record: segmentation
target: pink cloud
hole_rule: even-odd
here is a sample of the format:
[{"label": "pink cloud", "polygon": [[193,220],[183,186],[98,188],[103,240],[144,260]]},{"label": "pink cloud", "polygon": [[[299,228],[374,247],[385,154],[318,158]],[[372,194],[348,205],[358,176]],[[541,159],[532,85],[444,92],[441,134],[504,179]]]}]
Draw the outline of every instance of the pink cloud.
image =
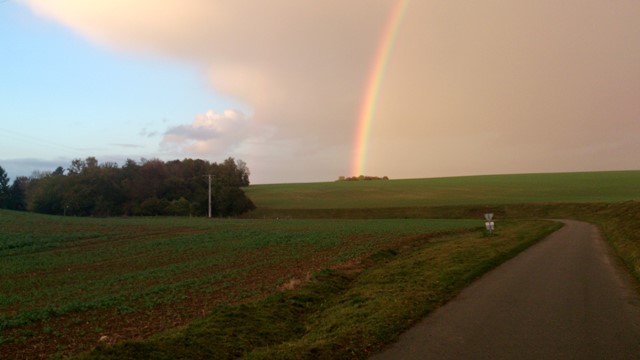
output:
[{"label": "pink cloud", "polygon": [[[551,0],[529,1],[436,2],[415,0],[407,10],[388,63],[369,139],[369,175],[387,175],[393,178],[490,173],[575,170],[579,162],[582,170],[638,167],[631,154],[640,152],[640,142],[631,140],[622,147],[604,151],[602,146],[639,132],[640,56],[640,2],[581,1],[578,12],[574,3]],[[99,1],[73,0],[26,0],[37,13],[59,21],[97,43],[122,52],[164,55],[199,67],[214,91],[237,98],[251,108],[251,119],[243,115],[236,119],[223,114],[201,115],[194,122],[169,129],[161,140],[163,148],[196,153],[239,151],[257,177],[275,170],[286,181],[333,179],[349,172],[353,135],[368,76],[393,0],[178,0]],[[250,130],[269,127],[267,135]],[[581,151],[587,143],[594,152]]]}]

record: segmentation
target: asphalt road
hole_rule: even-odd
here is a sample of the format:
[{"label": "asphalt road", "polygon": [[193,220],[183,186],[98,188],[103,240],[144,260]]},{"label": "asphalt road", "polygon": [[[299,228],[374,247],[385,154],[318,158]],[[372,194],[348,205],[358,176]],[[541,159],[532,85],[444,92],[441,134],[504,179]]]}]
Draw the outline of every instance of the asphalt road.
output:
[{"label": "asphalt road", "polygon": [[636,359],[640,359],[640,299],[629,276],[615,259],[594,225],[573,221],[564,221],[567,226],[476,281],[457,297],[401,336],[398,342],[372,359]]}]

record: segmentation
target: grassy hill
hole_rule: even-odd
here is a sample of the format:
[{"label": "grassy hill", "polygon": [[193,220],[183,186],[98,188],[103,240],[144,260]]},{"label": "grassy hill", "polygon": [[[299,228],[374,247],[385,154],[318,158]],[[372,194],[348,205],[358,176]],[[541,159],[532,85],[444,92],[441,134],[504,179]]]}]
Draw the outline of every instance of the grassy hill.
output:
[{"label": "grassy hill", "polygon": [[329,209],[415,207],[536,203],[574,203],[601,202],[612,203],[640,199],[640,171],[617,171],[613,172],[593,172],[480,176],[378,181],[253,185],[243,189],[258,208],[281,209]]}]

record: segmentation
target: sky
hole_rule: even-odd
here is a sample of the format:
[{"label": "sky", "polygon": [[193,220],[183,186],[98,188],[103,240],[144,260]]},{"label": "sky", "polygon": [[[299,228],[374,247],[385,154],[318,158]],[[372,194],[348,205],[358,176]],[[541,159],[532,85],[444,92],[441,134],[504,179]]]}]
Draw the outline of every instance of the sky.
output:
[{"label": "sky", "polygon": [[68,166],[72,159],[94,156],[101,162],[158,158],[164,160],[199,158],[219,163],[230,156],[247,162],[253,184],[328,181],[351,175],[387,176],[393,179],[489,174],[640,169],[640,2],[633,0],[487,0],[482,2],[421,0],[121,0],[99,1],[67,0],[0,0],[0,164],[11,177]]}]

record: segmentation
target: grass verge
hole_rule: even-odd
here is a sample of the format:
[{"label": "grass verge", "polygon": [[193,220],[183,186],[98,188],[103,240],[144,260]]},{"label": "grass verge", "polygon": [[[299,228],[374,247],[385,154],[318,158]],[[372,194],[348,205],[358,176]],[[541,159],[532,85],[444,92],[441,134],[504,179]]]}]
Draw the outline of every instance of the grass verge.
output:
[{"label": "grass verge", "polygon": [[577,217],[581,219],[598,225],[601,230],[606,241],[609,243],[616,254],[623,262],[632,276],[637,280],[637,287],[640,291],[640,202],[630,201],[624,203],[612,205],[603,205],[587,207]]},{"label": "grass verge", "polygon": [[559,218],[574,219],[589,222],[598,226],[604,238],[609,244],[618,258],[623,262],[629,272],[636,279],[638,288],[640,292],[640,201],[627,201],[620,203],[604,203],[582,204],[575,203],[565,204],[537,204],[503,205],[495,208],[500,218],[518,219],[527,218]]},{"label": "grass verge", "polygon": [[400,248],[382,250],[373,254],[354,269],[320,271],[307,284],[297,289],[279,293],[257,302],[231,307],[221,307],[208,316],[178,330],[158,335],[146,341],[129,342],[109,347],[99,347],[90,353],[81,355],[81,359],[180,359],[224,359],[244,357],[250,359],[301,359],[366,358],[394,340],[405,329],[454,296],[474,279],[559,228],[560,224],[544,221],[502,222],[499,233],[487,237],[481,230],[432,238],[422,238]]}]

